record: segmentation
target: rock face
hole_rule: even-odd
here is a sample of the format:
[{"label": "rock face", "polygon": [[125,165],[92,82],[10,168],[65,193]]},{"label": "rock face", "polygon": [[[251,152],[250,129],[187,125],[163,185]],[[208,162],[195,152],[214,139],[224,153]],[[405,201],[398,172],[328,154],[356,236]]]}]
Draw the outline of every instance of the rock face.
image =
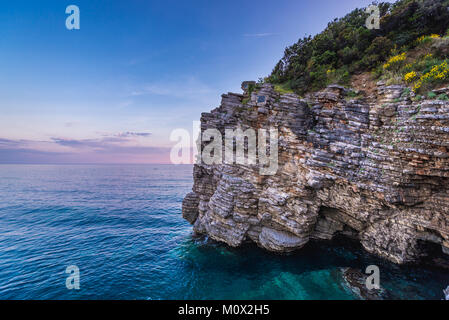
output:
[{"label": "rock face", "polygon": [[[225,129],[277,128],[279,136],[278,148],[278,168],[275,175],[261,175],[260,164],[233,164],[221,163],[208,165],[202,162],[194,166],[194,187],[183,203],[183,215],[193,225],[194,231],[235,247],[251,241],[268,250],[276,252],[287,252],[300,249],[311,239],[330,240],[338,234],[358,239],[366,250],[396,263],[406,263],[415,261],[426,254],[426,247],[430,244],[441,246],[443,252],[449,255],[449,102],[436,100],[411,101],[409,90],[401,86],[384,86],[379,82],[376,95],[350,100],[345,88],[333,85],[302,100],[293,94],[278,94],[270,84],[265,84],[248,95],[246,82],[243,94],[230,93],[222,96],[222,104],[210,113],[201,114],[201,131],[217,129],[225,136]],[[201,142],[202,151],[207,143]]]}]

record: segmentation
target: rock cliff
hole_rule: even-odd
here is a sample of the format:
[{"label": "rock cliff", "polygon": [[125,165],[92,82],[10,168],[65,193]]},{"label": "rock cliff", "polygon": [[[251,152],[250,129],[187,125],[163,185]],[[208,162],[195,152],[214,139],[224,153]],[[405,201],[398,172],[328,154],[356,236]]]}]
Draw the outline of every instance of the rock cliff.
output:
[{"label": "rock cliff", "polygon": [[248,92],[248,83],[243,83],[244,94],[223,94],[221,106],[211,112],[201,115],[201,132],[213,127],[224,134],[226,128],[277,128],[279,133],[278,154],[279,166],[275,175],[262,176],[257,165],[225,164],[208,165],[201,163],[194,165],[194,190],[183,200],[183,216],[193,225],[194,233],[203,234],[234,247],[250,241],[268,250],[281,253],[301,249],[311,239],[331,240],[336,234],[358,239],[366,250],[396,263],[406,263],[415,261],[426,255],[429,247],[439,246],[444,253],[449,254],[449,102],[436,100],[413,101],[413,93],[403,86],[387,86],[378,82],[374,92],[350,99],[348,90],[338,86],[330,86],[303,99],[293,94],[279,94],[271,84],[264,84],[252,93]]}]

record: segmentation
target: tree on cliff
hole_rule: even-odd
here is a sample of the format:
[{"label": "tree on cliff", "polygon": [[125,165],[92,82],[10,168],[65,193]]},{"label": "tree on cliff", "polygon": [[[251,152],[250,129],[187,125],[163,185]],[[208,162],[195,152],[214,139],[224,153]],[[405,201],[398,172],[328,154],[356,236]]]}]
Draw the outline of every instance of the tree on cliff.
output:
[{"label": "tree on cliff", "polygon": [[347,84],[352,75],[365,71],[369,71],[383,64],[389,57],[393,49],[402,48],[412,49],[416,44],[416,39],[422,36],[432,34],[444,34],[449,26],[449,0],[400,0],[393,4],[387,3],[377,3],[381,14],[380,29],[369,30],[365,25],[368,14],[364,9],[356,9],[341,19],[336,19],[328,25],[324,31],[313,37],[309,36],[298,40],[298,42],[285,49],[284,56],[277,64],[268,79],[270,83],[283,84],[301,94],[309,91],[321,89],[331,81],[342,84]]}]

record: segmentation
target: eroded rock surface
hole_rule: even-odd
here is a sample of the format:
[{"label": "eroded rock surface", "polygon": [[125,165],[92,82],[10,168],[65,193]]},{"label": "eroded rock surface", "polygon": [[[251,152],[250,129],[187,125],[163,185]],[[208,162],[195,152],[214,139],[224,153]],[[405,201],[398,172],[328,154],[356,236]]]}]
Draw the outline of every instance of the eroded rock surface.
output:
[{"label": "eroded rock surface", "polygon": [[366,250],[397,263],[405,263],[415,261],[426,254],[426,243],[440,245],[444,253],[449,254],[449,102],[436,100],[412,101],[405,87],[399,86],[385,86],[380,83],[377,88],[377,95],[356,99],[347,98],[347,89],[333,85],[302,100],[293,94],[278,94],[270,83],[251,93],[222,95],[222,104],[212,112],[202,114],[200,130],[217,129],[225,136],[225,129],[277,128],[279,133],[279,166],[275,175],[260,175],[260,165],[222,164],[207,165],[203,163],[194,166],[194,190],[183,202],[183,215],[194,227],[194,231],[236,247],[248,241],[254,242],[263,248],[276,252],[287,252],[301,248],[311,239],[330,240],[338,234],[358,239]]}]

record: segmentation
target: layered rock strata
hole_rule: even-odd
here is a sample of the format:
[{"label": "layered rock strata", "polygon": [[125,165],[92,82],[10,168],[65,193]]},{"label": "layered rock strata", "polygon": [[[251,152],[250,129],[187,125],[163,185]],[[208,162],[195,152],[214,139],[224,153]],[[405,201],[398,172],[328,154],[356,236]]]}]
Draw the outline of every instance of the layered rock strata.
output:
[{"label": "layered rock strata", "polygon": [[[194,232],[207,235],[236,248],[246,242],[254,242],[261,247],[274,252],[287,252],[300,249],[311,239],[330,240],[339,234],[358,239],[366,250],[396,263],[406,263],[418,260],[427,253],[428,245],[439,246],[444,253],[449,253],[449,102],[437,100],[412,101],[410,91],[404,87],[378,84],[376,93],[368,97],[349,98],[347,88],[331,86],[304,99],[292,94],[279,94],[271,84],[265,84],[248,94],[248,83],[243,83],[244,94],[230,93],[222,96],[221,106],[211,112],[202,114],[200,130],[217,129],[224,135],[226,129],[277,128],[279,137],[278,148],[278,169],[275,175],[260,175],[260,164],[234,164],[220,163],[208,165],[203,162],[194,165],[194,190],[183,201],[183,215],[193,226]],[[202,151],[208,143],[201,142]]]}]

